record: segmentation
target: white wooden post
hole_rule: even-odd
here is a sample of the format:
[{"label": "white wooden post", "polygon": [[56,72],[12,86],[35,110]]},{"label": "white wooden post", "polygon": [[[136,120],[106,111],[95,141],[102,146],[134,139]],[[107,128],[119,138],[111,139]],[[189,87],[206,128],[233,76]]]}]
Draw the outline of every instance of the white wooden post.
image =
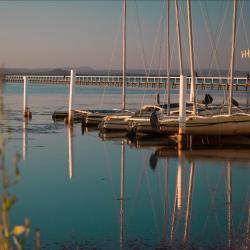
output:
[{"label": "white wooden post", "polygon": [[23,115],[25,116],[27,109],[27,78],[25,75],[23,78]]},{"label": "white wooden post", "polygon": [[75,70],[72,69],[71,71],[70,84],[69,100],[69,104],[68,117],[68,123],[71,124],[73,116],[72,118],[72,112],[73,102],[74,92],[75,78],[75,74],[76,74]]}]

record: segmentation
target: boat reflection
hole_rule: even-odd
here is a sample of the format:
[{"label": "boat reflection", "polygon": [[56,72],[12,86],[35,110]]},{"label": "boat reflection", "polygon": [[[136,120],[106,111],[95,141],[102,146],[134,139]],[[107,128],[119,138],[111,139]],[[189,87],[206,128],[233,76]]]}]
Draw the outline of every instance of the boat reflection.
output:
[{"label": "boat reflection", "polygon": [[226,170],[226,181],[227,199],[227,207],[228,211],[227,215],[228,223],[228,248],[231,249],[232,249],[232,171],[231,160],[227,161]]},{"label": "boat reflection", "polygon": [[[172,218],[170,236],[170,240],[171,242],[175,240],[175,233],[177,224],[180,224],[180,218],[184,213],[183,208],[185,207],[184,204],[184,178],[185,158],[185,154],[182,150],[178,150],[178,164],[177,169],[176,184],[176,188],[173,207]],[[184,240],[187,240],[188,233],[187,229],[189,228],[187,223],[185,223],[185,225]],[[190,213],[186,218],[187,219],[191,218],[190,217]]]},{"label": "boat reflection", "polygon": [[189,239],[189,232],[191,217],[192,200],[193,192],[193,186],[195,170],[195,162],[192,160],[190,163],[190,172],[189,177],[188,194],[187,204],[186,215],[185,221],[184,236],[184,242],[187,242]]},{"label": "boat reflection", "polygon": [[[149,149],[154,150],[149,159],[149,166],[156,172],[160,161],[163,161],[164,167],[165,192],[164,215],[164,228],[163,247],[175,245],[174,249],[178,249],[179,245],[189,245],[192,239],[197,232],[192,232],[192,237],[190,240],[190,231],[194,227],[190,225],[196,222],[192,220],[192,216],[197,213],[197,207],[193,207],[193,200],[199,198],[194,196],[194,189],[200,188],[193,186],[201,181],[195,179],[197,165],[205,163],[212,164],[220,162],[219,164],[225,165],[225,189],[226,205],[225,209],[226,213],[226,229],[225,236],[227,240],[221,248],[226,249],[248,249],[249,245],[249,239],[250,203],[249,194],[247,194],[247,207],[246,211],[247,223],[243,227],[245,232],[241,235],[237,230],[235,220],[239,217],[233,218],[236,212],[233,209],[234,205],[233,194],[233,186],[240,186],[238,182],[233,184],[232,169],[240,165],[240,168],[247,169],[250,167],[250,149],[246,148],[225,148],[223,149],[217,148],[210,149],[205,146],[205,148],[189,150],[178,150],[166,140],[164,145],[163,141],[158,141],[154,143],[146,137],[144,141],[142,137],[134,141],[129,141],[129,145],[138,149]],[[176,162],[177,159],[175,187],[175,193],[172,205],[172,210],[167,217],[167,207],[171,207],[168,203],[171,192],[169,185],[169,167],[171,161]],[[208,197],[211,203],[215,203],[215,198]],[[167,236],[168,228],[170,226],[169,237],[169,241]],[[216,209],[213,211],[216,217],[222,215],[216,215]],[[203,217],[208,217],[208,214],[204,214]],[[212,204],[213,209],[215,209],[215,204]],[[184,182],[188,180],[187,186]],[[249,183],[247,188],[249,189]],[[208,209],[207,213],[210,213]]]},{"label": "boat reflection", "polygon": [[120,249],[123,249],[124,237],[124,183],[125,159],[125,145],[123,141],[122,140],[121,151],[121,166],[120,183]]},{"label": "boat reflection", "polygon": [[[201,149],[199,150],[192,150],[182,151],[186,153],[185,154],[186,159],[191,160],[193,159],[198,160],[206,160],[206,162],[223,162],[228,160],[235,161],[250,161],[250,149]],[[167,147],[156,147],[155,152],[150,156],[154,157],[156,162],[161,158],[163,158],[168,157],[173,159],[174,158],[178,157],[178,155],[177,151],[171,148]],[[155,168],[157,166],[150,166]]]}]

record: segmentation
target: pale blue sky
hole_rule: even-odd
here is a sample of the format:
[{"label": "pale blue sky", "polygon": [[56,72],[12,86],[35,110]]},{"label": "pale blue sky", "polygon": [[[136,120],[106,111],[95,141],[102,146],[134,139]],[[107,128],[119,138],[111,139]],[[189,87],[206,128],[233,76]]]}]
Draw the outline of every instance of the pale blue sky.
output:
[{"label": "pale blue sky", "polygon": [[[1,40],[0,53],[1,62],[7,67],[26,67],[33,68],[77,66],[88,66],[98,69],[121,69],[121,23],[122,0],[110,1],[106,0],[100,1],[91,1],[0,1],[0,36]],[[143,57],[146,59],[146,69],[164,69],[166,62],[165,25],[166,11],[166,1],[149,0],[145,1],[139,0],[128,0],[127,18],[128,18],[127,30],[128,44],[127,55],[128,59],[127,64],[128,69],[144,69]],[[196,68],[208,68],[211,55],[216,39],[221,36],[218,46],[220,66],[213,63],[212,67],[228,68],[230,49],[232,8],[233,2],[228,1],[202,1],[197,0],[192,2],[195,47],[196,55]],[[247,27],[250,27],[250,1],[239,1],[238,15],[239,19],[239,27],[236,52],[236,69],[250,70],[250,59],[240,59],[240,50],[249,48],[250,32],[246,33]],[[180,5],[182,20],[183,49],[185,68],[188,68],[188,62],[185,55],[188,50],[187,36],[186,1],[181,1]],[[172,0],[171,19],[171,43],[173,54],[171,67],[176,69],[178,56],[175,39],[175,27],[174,4]],[[211,25],[214,42],[210,40],[208,19],[208,15]],[[221,34],[217,31],[220,27],[225,13],[225,18]]]}]

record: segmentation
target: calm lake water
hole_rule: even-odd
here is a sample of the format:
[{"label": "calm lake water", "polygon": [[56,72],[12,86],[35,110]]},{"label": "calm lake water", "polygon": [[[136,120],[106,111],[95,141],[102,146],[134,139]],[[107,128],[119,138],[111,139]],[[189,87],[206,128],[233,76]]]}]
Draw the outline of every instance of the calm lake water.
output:
[{"label": "calm lake water", "polygon": [[[28,236],[27,249],[34,249],[36,228],[40,230],[42,249],[197,249],[249,249],[250,239],[250,150],[244,149],[197,150],[179,152],[169,149],[162,138],[160,146],[153,142],[144,140],[133,142],[126,138],[114,139],[100,138],[97,131],[86,130],[82,135],[81,124],[75,124],[71,130],[61,122],[54,122],[51,117],[54,111],[60,109],[66,110],[68,99],[68,90],[67,86],[33,85],[29,86],[29,106],[33,115],[32,120],[26,123],[22,120],[22,88],[20,84],[6,84],[4,90],[5,115],[1,121],[1,134],[9,138],[5,146],[4,160],[10,180],[14,180],[12,159],[17,151],[20,155],[19,167],[20,179],[18,183],[9,187],[9,193],[17,197],[17,202],[11,207],[10,214],[11,227],[21,224],[27,216],[31,222],[31,231]],[[76,87],[75,108],[120,107],[120,90]],[[128,90],[128,108],[135,108],[144,103],[154,103],[156,91]],[[244,104],[246,93],[237,94]],[[222,94],[214,93],[215,99],[220,100]],[[2,183],[0,192],[3,193]],[[177,98],[176,92],[173,98]]]}]

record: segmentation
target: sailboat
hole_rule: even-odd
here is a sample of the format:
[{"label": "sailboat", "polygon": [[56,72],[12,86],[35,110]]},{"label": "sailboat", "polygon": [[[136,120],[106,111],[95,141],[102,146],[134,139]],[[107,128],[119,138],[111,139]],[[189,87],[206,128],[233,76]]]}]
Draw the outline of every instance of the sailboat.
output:
[{"label": "sailboat", "polygon": [[123,60],[122,67],[122,77],[123,81],[122,86],[122,105],[121,109],[106,110],[102,111],[93,112],[87,115],[83,123],[87,126],[97,126],[106,116],[113,115],[120,117],[125,117],[130,116],[135,112],[127,110],[126,109],[126,101],[125,103],[126,97],[126,15],[127,5],[126,0],[123,0],[123,30],[122,49],[123,47],[122,56]]},{"label": "sailboat", "polygon": [[[74,120],[78,120],[82,121],[82,125],[85,126],[97,126],[102,120],[102,119],[108,115],[116,115],[121,116],[133,114],[133,111],[126,110],[125,104],[126,92],[126,86],[125,88],[126,82],[126,0],[123,0],[123,74],[122,95],[122,105],[121,109],[99,110],[80,110],[76,109],[72,112]],[[66,112],[60,112],[56,111],[52,116],[53,120],[59,120],[64,119],[68,117],[68,113]],[[71,74],[71,82],[73,82],[72,78],[73,78]]]},{"label": "sailboat", "polygon": [[[168,87],[168,108],[167,117],[163,112],[162,117],[168,120],[167,121],[171,123],[179,120],[183,120],[186,114],[186,103],[184,103],[185,82],[186,78],[183,75],[183,64],[182,59],[181,40],[179,20],[178,0],[175,1],[176,19],[176,29],[178,41],[179,60],[180,80],[180,100],[178,105],[179,109],[179,118],[177,117],[178,112],[175,112],[175,115],[171,116],[170,109],[170,98],[169,93],[170,91]],[[161,134],[160,127],[159,118],[157,114],[153,112],[151,116],[141,120],[137,121],[131,121],[130,124],[130,131],[132,131],[132,133],[138,134],[142,133],[151,134]],[[169,54],[168,56],[168,63],[167,67],[168,74],[169,76]],[[168,19],[168,28],[167,32],[169,35],[169,17]],[[170,4],[168,4],[168,16],[169,16],[169,12]],[[168,52],[169,50],[169,38],[168,40]],[[195,101],[193,105],[195,108]],[[173,132],[171,127],[171,133]],[[194,84],[194,82],[191,83]],[[182,97],[182,102],[181,100]]]},{"label": "sailboat", "polygon": [[[183,126],[182,133],[186,135],[232,135],[236,136],[241,135],[250,135],[250,114],[242,112],[232,113],[232,106],[233,80],[234,66],[235,44],[236,28],[237,6],[237,2],[238,1],[234,0],[234,8],[232,28],[232,41],[231,52],[230,75],[229,83],[228,108],[228,114],[202,115],[196,115],[195,108],[193,114],[186,117],[179,115],[179,117],[163,117],[159,119],[159,128],[152,130],[149,125],[145,123],[137,124],[135,129],[137,133],[156,133],[160,134],[169,135],[179,133],[180,129],[180,126]],[[192,41],[192,29],[189,28],[189,38],[191,65],[191,73],[193,79],[193,62]],[[179,44],[179,55],[180,71],[180,75],[182,75],[182,66],[181,47]],[[185,89],[184,87],[181,92],[181,85],[180,88],[180,96],[185,96]],[[190,15],[191,11],[190,0],[188,0],[188,8]],[[186,107],[184,103],[184,106],[180,101],[180,106]],[[182,110],[182,115],[186,112]],[[189,21],[189,27],[192,23]],[[176,10],[176,14],[178,14],[178,10]],[[175,1],[176,5],[179,2]],[[189,19],[191,21],[191,15]],[[180,119],[182,121],[180,124]],[[194,103],[196,103],[194,99]],[[178,17],[177,20],[178,23]]]},{"label": "sailboat", "polygon": [[[177,108],[179,104],[173,103],[175,104],[170,104],[170,86],[168,83],[168,90],[167,105],[160,105],[159,103],[151,105],[145,105],[139,110],[134,113],[135,114],[116,116],[117,115],[106,116],[102,121],[99,126],[100,130],[103,132],[125,131],[130,132],[131,128],[138,124],[145,123],[150,126],[150,118],[152,114],[152,112],[156,112],[159,114],[170,114],[170,109],[173,108]],[[168,63],[167,67],[168,81],[169,79],[169,35],[168,36]],[[170,1],[168,1],[168,27],[167,34],[169,34],[169,24],[170,5]],[[123,54],[124,57],[126,57],[126,54]],[[126,41],[124,41],[124,44],[126,44]],[[125,75],[123,75],[124,77],[125,79]],[[125,104],[125,100],[124,98],[124,102]]]}]

